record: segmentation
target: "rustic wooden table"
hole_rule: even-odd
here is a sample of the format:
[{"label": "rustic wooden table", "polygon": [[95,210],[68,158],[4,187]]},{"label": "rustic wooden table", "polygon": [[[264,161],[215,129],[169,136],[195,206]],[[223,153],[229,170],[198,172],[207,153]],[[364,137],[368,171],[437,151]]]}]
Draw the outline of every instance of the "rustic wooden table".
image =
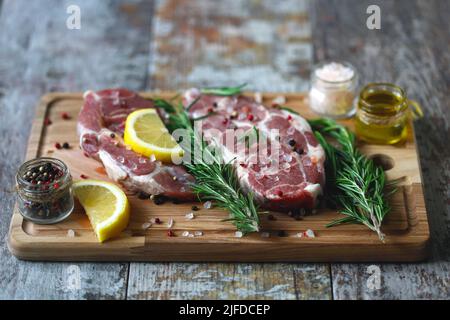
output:
[{"label": "rustic wooden table", "polygon": [[[252,299],[448,299],[450,274],[450,152],[448,147],[450,114],[450,37],[449,6],[447,1],[365,1],[249,0],[217,1],[208,0],[114,1],[94,1],[90,0],[56,1],[0,0],[0,298],[9,299],[156,299],[175,298],[194,299],[211,298]],[[14,173],[23,159],[36,103],[41,95],[49,91],[80,91],[122,85],[136,90],[177,89],[203,85],[249,83],[249,89],[273,91],[301,91],[306,90],[311,64],[327,58],[349,60],[362,72],[362,82],[377,81],[395,82],[407,89],[411,97],[418,100],[424,108],[425,118],[416,123],[416,136],[418,140],[426,199],[432,236],[431,255],[429,262],[410,264],[374,264],[380,269],[380,287],[368,285],[370,264],[298,264],[288,263],[266,264],[185,263],[40,263],[20,261],[10,255],[6,245],[9,223],[15,199],[12,189]],[[366,28],[367,8],[371,3],[381,7],[381,31]],[[81,8],[81,30],[66,28],[67,7],[73,4]]]}]

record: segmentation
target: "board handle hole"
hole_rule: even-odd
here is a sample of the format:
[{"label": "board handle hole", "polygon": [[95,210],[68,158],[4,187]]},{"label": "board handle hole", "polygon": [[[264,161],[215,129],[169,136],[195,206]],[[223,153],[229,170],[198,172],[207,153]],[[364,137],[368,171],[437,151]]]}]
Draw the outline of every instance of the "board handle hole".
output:
[{"label": "board handle hole", "polygon": [[372,156],[371,157],[371,158],[375,164],[375,165],[380,166],[382,167],[384,171],[387,171],[391,169],[395,166],[395,162],[393,158],[387,155],[383,154],[376,154]]}]

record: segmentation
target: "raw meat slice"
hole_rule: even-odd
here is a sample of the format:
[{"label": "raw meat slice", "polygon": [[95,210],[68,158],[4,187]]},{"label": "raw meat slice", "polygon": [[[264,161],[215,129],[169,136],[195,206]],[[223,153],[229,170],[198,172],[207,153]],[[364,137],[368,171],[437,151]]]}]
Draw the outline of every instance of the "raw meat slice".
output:
[{"label": "raw meat slice", "polygon": [[96,92],[88,91],[84,94],[84,104],[79,115],[77,128],[80,139],[80,145],[85,154],[103,163],[107,173],[110,178],[120,183],[130,191],[141,191],[154,195],[162,195],[179,200],[186,201],[196,199],[190,188],[189,183],[196,181],[182,166],[168,165],[142,156],[129,149],[124,145],[122,137],[127,116],[132,112],[138,109],[154,107],[154,103],[150,100],[145,99],[134,92],[124,89],[108,89]]},{"label": "raw meat slice", "polygon": [[[253,99],[241,96],[224,97],[220,96],[204,95],[197,89],[191,89],[184,93],[184,105],[188,105],[196,99],[200,99],[189,109],[191,118],[198,118],[214,112],[202,120],[201,126],[205,139],[218,145],[226,161],[234,160],[241,187],[248,192],[253,192],[256,200],[263,207],[274,210],[287,211],[303,208],[312,208],[316,206],[318,197],[322,192],[325,181],[324,161],[325,157],[324,151],[315,138],[307,121],[302,117],[281,109],[272,108],[268,109]],[[249,142],[247,156],[239,149],[238,139],[233,139],[231,143],[226,139],[226,135],[238,131],[250,133],[254,131],[266,138],[259,141]],[[267,144],[267,148],[263,148],[261,141]],[[259,153],[261,149],[267,153]],[[277,132],[271,130],[276,128]]]}]

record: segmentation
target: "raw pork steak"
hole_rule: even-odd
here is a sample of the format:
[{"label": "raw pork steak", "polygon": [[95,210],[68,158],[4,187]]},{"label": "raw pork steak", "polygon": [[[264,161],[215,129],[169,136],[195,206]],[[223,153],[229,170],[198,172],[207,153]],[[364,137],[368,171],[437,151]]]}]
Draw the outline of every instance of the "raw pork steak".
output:
[{"label": "raw pork steak", "polygon": [[[256,199],[263,207],[274,210],[288,211],[303,208],[314,208],[317,203],[317,197],[321,194],[325,179],[324,165],[325,155],[324,151],[315,138],[307,121],[303,118],[284,110],[273,108],[269,109],[249,98],[241,96],[226,97],[207,95],[202,95],[198,89],[191,89],[184,93],[184,102],[186,106],[199,98],[189,111],[192,119],[211,114],[203,120],[201,125],[205,139],[210,142],[214,140],[219,145],[226,161],[234,160],[241,187],[248,192],[253,192]],[[256,131],[265,136],[268,144],[267,153],[257,157],[256,162],[254,156],[246,157],[239,153],[237,146],[237,139],[230,144],[226,143],[225,134],[226,129],[238,130],[249,132]],[[279,140],[278,152],[273,155],[270,146]],[[247,146],[249,150],[256,150],[262,146],[255,144]],[[278,133],[274,135],[272,129],[277,129]]]},{"label": "raw pork steak", "polygon": [[88,91],[84,94],[84,104],[79,115],[77,128],[80,139],[80,145],[85,154],[103,163],[109,177],[125,186],[130,191],[141,191],[154,195],[161,195],[180,200],[192,200],[196,198],[188,185],[196,180],[180,166],[162,164],[161,162],[146,158],[125,147],[122,139],[126,118],[132,112],[138,109],[155,107],[151,100],[146,100],[134,92],[124,89],[109,89],[96,92]]}]

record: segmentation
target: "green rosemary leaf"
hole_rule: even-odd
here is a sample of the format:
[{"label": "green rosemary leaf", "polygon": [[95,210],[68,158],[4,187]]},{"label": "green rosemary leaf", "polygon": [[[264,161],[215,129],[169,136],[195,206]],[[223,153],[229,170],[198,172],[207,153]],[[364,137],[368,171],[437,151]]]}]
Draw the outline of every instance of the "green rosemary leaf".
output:
[{"label": "green rosemary leaf", "polygon": [[239,94],[242,92],[242,88],[246,86],[247,84],[245,83],[235,87],[217,87],[205,88],[201,89],[201,93],[208,95],[229,96]]},{"label": "green rosemary leaf", "polygon": [[[357,223],[362,224],[378,234],[380,240],[384,241],[384,235],[381,230],[383,220],[390,210],[386,199],[394,191],[390,190],[396,183],[386,183],[384,171],[371,160],[363,155],[355,146],[355,135],[343,126],[338,124],[333,119],[321,118],[309,121],[319,142],[324,148],[327,160],[325,164],[327,184],[326,189],[326,196],[330,202],[340,207],[340,213],[347,216],[326,225],[330,227],[345,223]],[[334,139],[337,145],[328,142],[324,136]]]}]

